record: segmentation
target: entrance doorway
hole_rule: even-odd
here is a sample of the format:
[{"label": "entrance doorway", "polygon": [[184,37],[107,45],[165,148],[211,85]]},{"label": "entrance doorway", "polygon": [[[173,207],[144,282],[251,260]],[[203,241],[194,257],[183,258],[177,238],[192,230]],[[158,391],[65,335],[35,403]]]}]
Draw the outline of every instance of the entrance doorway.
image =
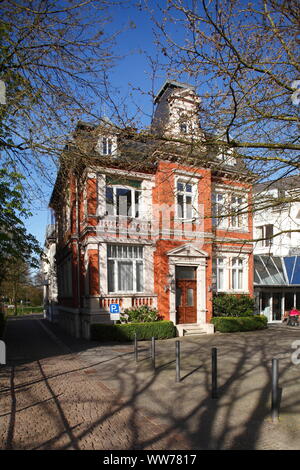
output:
[{"label": "entrance doorway", "polygon": [[178,324],[193,323],[197,323],[197,274],[196,267],[186,266],[177,266],[175,271],[176,275],[176,323]]}]

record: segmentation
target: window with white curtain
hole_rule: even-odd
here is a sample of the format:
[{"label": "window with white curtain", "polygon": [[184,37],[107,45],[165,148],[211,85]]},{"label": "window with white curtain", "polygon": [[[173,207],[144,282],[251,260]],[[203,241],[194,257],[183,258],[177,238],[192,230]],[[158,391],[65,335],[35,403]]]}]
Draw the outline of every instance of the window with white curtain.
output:
[{"label": "window with white curtain", "polygon": [[144,288],[144,277],[143,273],[144,269],[143,256],[143,246],[131,245],[107,245],[107,258],[108,280],[108,293],[119,292],[143,292]]}]

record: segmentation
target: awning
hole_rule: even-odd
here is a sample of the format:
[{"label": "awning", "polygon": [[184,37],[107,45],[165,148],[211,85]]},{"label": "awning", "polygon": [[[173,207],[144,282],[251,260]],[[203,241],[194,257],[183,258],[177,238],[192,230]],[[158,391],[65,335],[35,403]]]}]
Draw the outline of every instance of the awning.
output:
[{"label": "awning", "polygon": [[254,272],[255,270],[254,281],[255,285],[268,286],[283,286],[300,285],[300,256],[282,257],[259,255],[254,255]]}]

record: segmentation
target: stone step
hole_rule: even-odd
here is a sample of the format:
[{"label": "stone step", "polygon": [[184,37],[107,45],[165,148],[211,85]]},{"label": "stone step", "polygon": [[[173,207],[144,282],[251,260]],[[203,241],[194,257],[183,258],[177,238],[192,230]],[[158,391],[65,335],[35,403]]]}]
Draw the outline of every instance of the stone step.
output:
[{"label": "stone step", "polygon": [[194,327],[195,328],[191,328],[185,329],[183,330],[183,334],[184,336],[199,335],[206,335],[206,333],[202,328],[198,328]]}]

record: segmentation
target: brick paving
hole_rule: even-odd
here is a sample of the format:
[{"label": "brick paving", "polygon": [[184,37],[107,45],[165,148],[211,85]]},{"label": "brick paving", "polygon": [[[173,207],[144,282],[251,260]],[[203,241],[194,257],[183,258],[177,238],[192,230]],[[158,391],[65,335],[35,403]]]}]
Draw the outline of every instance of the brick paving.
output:
[{"label": "brick paving", "polygon": [[[174,340],[156,341],[156,368],[154,372],[149,359],[149,342],[139,343],[139,362],[135,363],[131,344],[101,344],[70,338],[56,326],[38,317],[9,320],[6,336],[8,364],[0,369],[0,449],[78,449],[133,450],[137,449],[162,450],[235,449],[300,449],[300,367],[291,363],[292,343],[300,338],[300,328],[270,327],[267,331],[181,338],[181,383],[175,383]],[[279,358],[280,382],[282,393],[279,423],[273,423],[270,417],[270,397],[271,361],[273,357]],[[210,347],[218,347],[218,373],[219,399],[210,399]]]}]

